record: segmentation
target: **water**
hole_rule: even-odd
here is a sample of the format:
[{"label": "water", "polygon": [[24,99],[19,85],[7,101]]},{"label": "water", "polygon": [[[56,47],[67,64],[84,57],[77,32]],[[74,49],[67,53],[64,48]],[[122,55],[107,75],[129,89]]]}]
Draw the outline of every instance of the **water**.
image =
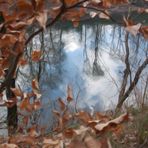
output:
[{"label": "water", "polygon": [[[41,49],[45,53],[42,57],[41,62],[37,63],[31,63],[28,65],[19,69],[22,72],[18,74],[17,84],[26,92],[31,91],[31,83],[32,79],[36,77],[39,73],[39,65],[41,68],[40,83],[40,88],[42,95],[41,99],[42,103],[42,107],[39,111],[39,115],[36,122],[37,122],[41,125],[49,127],[53,125],[55,121],[52,112],[53,109],[57,109],[57,105],[56,100],[60,97],[66,101],[67,91],[67,85],[72,86],[74,100],[77,100],[77,104],[74,103],[75,101],[71,103],[71,108],[75,108],[75,104],[77,108],[82,108],[91,111],[92,109],[98,111],[103,111],[115,108],[117,103],[120,89],[122,81],[123,73],[125,66],[124,62],[125,54],[125,37],[124,39],[125,32],[124,28],[114,25],[96,25],[92,26],[88,25],[83,25],[80,27],[67,30],[56,29],[46,30],[46,32],[35,37],[28,47],[28,55],[30,56],[30,50],[35,49]],[[134,76],[135,71],[147,56],[148,44],[142,36],[133,37],[131,34],[129,38],[130,56],[130,61],[132,72],[132,76]],[[143,89],[145,85],[145,79],[148,73],[147,67],[142,74],[142,77],[139,82],[137,88],[140,93]],[[127,102],[134,104],[136,101],[133,92],[129,98]]]}]

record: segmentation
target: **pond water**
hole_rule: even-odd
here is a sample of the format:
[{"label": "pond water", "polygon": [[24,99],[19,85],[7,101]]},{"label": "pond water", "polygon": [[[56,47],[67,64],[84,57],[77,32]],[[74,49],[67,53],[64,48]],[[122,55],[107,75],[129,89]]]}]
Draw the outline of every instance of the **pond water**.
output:
[{"label": "pond water", "polygon": [[[92,26],[86,25],[82,25],[81,27],[68,30],[58,30],[54,28],[48,30],[43,34],[36,36],[28,48],[29,53],[32,49],[40,49],[44,51],[44,54],[40,63],[32,63],[28,66],[20,68],[21,73],[25,73],[29,79],[31,80],[27,82],[26,77],[20,74],[17,81],[20,86],[26,91],[31,91],[30,83],[32,78],[36,77],[39,73],[39,65],[41,69],[40,72],[40,87],[42,95],[41,99],[42,101],[42,107],[39,114],[40,117],[38,121],[41,125],[50,125],[54,124],[52,113],[53,109],[57,109],[57,104],[56,100],[60,97],[66,102],[67,88],[68,84],[72,88],[74,101],[70,104],[72,108],[82,108],[90,111],[94,110],[99,111],[104,111],[110,109],[112,109],[116,106],[122,81],[123,73],[125,66],[124,62],[125,56],[125,35],[126,31],[121,27],[114,25],[96,25]],[[147,55],[148,43],[139,35],[136,37],[130,35],[129,39],[130,55],[130,63],[132,66],[133,76],[136,68],[144,60]],[[130,95],[130,100],[128,101],[133,103],[133,95]],[[144,76],[147,75],[148,69],[146,69],[143,74]],[[145,83],[145,79],[140,82],[141,84]]]}]

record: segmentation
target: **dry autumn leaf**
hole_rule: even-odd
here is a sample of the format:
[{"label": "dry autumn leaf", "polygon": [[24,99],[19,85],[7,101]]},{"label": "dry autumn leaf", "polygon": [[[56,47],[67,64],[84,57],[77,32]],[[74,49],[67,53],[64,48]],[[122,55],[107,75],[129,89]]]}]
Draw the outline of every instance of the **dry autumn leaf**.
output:
[{"label": "dry autumn leaf", "polygon": [[42,12],[38,12],[38,16],[37,14],[36,19],[39,23],[42,28],[43,26],[44,31],[46,28],[46,23],[48,18],[47,15],[47,11],[45,10]]},{"label": "dry autumn leaf", "polygon": [[99,13],[99,18],[104,19],[110,20],[108,19],[110,19],[110,15],[108,11],[107,10],[104,12]]},{"label": "dry autumn leaf", "polygon": [[34,62],[38,62],[40,60],[42,53],[42,51],[40,50],[34,50],[31,55],[32,59]]},{"label": "dry autumn leaf", "polygon": [[122,115],[115,119],[109,121],[105,123],[100,123],[95,126],[95,129],[100,132],[105,131],[103,130],[109,129],[109,130],[113,127],[115,127],[120,124],[128,120],[128,113],[126,113]]},{"label": "dry autumn leaf", "polygon": [[148,26],[142,26],[139,31],[140,31],[146,40],[148,40]]},{"label": "dry autumn leaf", "polygon": [[23,92],[18,88],[11,88],[11,91],[16,95],[14,96],[21,97],[23,96]]},{"label": "dry autumn leaf", "polygon": [[68,6],[71,6],[77,3],[79,0],[65,0],[65,4]]},{"label": "dry autumn leaf", "polygon": [[72,89],[70,85],[68,85],[67,88],[67,101],[70,102],[73,100],[73,94]]},{"label": "dry autumn leaf", "polygon": [[64,102],[61,98],[58,98],[58,100],[60,107],[61,110],[64,111],[66,106]]},{"label": "dry autumn leaf", "polygon": [[128,26],[124,29],[129,32],[133,35],[136,36],[138,34],[142,24],[140,23],[138,23],[138,24],[130,26]]},{"label": "dry autumn leaf", "polygon": [[0,144],[0,148],[19,148],[16,144],[12,144],[4,143],[5,144]]}]

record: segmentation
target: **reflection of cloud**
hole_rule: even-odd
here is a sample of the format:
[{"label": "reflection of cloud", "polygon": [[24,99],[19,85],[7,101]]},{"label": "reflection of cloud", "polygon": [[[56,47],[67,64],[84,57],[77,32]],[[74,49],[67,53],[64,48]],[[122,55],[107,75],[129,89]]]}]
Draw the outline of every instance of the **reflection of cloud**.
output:
[{"label": "reflection of cloud", "polygon": [[74,42],[72,42],[68,44],[64,47],[66,51],[67,52],[72,52],[78,49],[80,47]]},{"label": "reflection of cloud", "polygon": [[116,61],[115,61],[110,57],[108,53],[104,52],[102,52],[102,56],[100,58],[99,62],[101,67],[104,71],[105,72],[105,76],[101,77],[91,77],[87,75],[84,75],[84,73],[81,73],[80,76],[83,77],[85,91],[82,94],[83,98],[84,97],[83,101],[81,101],[81,106],[85,107],[84,106],[86,105],[89,106],[93,106],[97,109],[99,110],[101,108],[107,109],[108,108],[117,102],[117,96],[115,96],[117,93],[117,88],[114,81],[117,81],[118,83],[118,76],[116,72],[120,63]]},{"label": "reflection of cloud", "polygon": [[66,32],[65,35],[64,33],[62,39],[65,44],[64,50],[65,48],[66,52],[70,52],[68,51],[72,52],[78,49],[80,46],[79,38],[79,34],[73,31],[68,31],[70,32]]},{"label": "reflection of cloud", "polygon": [[[98,59],[99,64],[105,73],[106,74],[102,77],[95,77],[88,75],[85,74],[83,70],[84,70],[83,45],[82,46],[79,40],[79,34],[73,31],[70,31],[63,34],[62,39],[65,44],[64,50],[65,48],[66,52],[66,58],[63,64],[64,73],[61,76],[63,80],[59,86],[60,87],[53,89],[55,90],[50,90],[50,95],[51,93],[52,98],[56,98],[60,96],[64,98],[66,91],[66,85],[71,84],[73,88],[75,96],[76,96],[79,89],[80,88],[81,90],[78,103],[79,103],[79,107],[89,107],[93,106],[94,108],[98,110],[103,109],[107,109],[111,106],[117,102],[117,86],[114,84],[119,79],[117,74],[118,68],[121,64],[119,61],[115,61],[114,59],[110,57],[109,53],[104,51],[105,50],[99,52],[101,52]],[[88,49],[88,55],[91,63],[90,64],[92,65],[94,57],[94,50],[90,49]],[[88,43],[89,45],[89,41],[88,39]]]}]

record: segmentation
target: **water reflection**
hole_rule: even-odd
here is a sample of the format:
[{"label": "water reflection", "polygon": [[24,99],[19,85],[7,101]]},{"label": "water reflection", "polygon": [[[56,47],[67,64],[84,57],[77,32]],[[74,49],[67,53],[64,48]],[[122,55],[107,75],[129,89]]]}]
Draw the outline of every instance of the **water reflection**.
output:
[{"label": "water reflection", "polygon": [[[28,48],[29,48],[28,52],[35,48],[36,49],[41,49],[44,53],[42,59],[39,63],[30,63],[27,67],[19,69],[22,73],[28,71],[28,75],[32,75],[31,79],[37,76],[40,78],[40,86],[42,94],[42,101],[43,107],[41,110],[40,120],[40,124],[46,124],[53,122],[54,124],[54,120],[51,121],[52,117],[52,110],[57,107],[55,102],[58,97],[66,98],[66,89],[68,84],[73,87],[73,91],[74,99],[78,99],[77,108],[84,108],[88,110],[94,109],[98,111],[107,109],[114,108],[117,103],[123,75],[123,73],[125,66],[124,61],[126,53],[125,52],[125,38],[124,40],[125,30],[118,26],[112,26],[108,25],[104,26],[100,25],[90,26],[84,25],[78,30],[74,29],[68,30],[57,30],[55,29],[47,30],[46,33],[40,35],[35,38]],[[134,76],[134,72],[147,55],[148,44],[142,37],[138,35],[137,37],[130,36],[129,40],[130,54],[130,59],[131,69],[133,73],[130,74]],[[23,83],[25,78],[21,74],[18,78],[18,84]],[[30,84],[25,82],[23,89],[26,89],[27,92],[29,87],[31,90]],[[147,69],[143,72],[143,76],[147,75]],[[73,107],[76,104],[72,104]]]}]

